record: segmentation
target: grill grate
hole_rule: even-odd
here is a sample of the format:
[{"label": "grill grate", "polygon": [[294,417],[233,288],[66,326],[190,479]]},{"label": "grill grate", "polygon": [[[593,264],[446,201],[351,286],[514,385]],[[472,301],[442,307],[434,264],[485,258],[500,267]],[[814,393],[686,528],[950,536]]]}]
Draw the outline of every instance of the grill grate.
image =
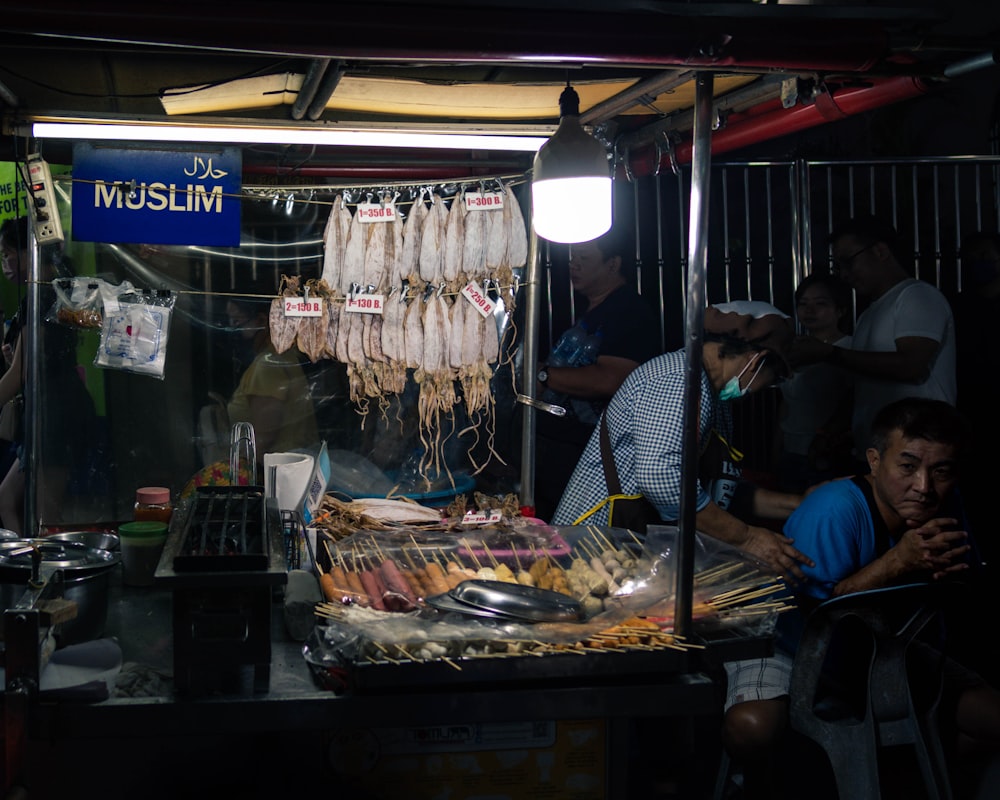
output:
[{"label": "grill grate", "polygon": [[267,533],[264,488],[256,486],[222,487],[200,487],[195,495],[188,514],[182,536],[182,544],[174,557],[173,566],[176,571],[211,571],[262,570],[268,568],[270,558]]}]

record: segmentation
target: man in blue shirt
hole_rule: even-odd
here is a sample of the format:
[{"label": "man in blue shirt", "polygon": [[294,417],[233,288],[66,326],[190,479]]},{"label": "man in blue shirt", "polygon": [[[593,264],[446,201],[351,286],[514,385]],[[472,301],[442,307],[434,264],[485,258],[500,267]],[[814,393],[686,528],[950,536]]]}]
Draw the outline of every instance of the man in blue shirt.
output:
[{"label": "man in blue shirt", "polygon": [[[972,547],[965,531],[961,530],[954,504],[961,456],[968,442],[964,420],[948,402],[925,398],[905,398],[889,404],[876,415],[867,452],[870,473],[824,484],[809,493],[785,524],[784,532],[815,565],[803,567],[806,578],[795,590],[803,613],[829,597],[923,580],[936,580],[969,569]],[[758,778],[777,738],[787,726],[789,686],[795,646],[780,638],[774,657],[727,663],[728,689],[723,737],[728,752],[744,765],[744,776]],[[1000,743],[1000,695],[975,674],[952,662],[945,676],[954,681],[958,700],[953,711],[957,730],[971,739]],[[759,796],[770,796],[769,788]]]}]

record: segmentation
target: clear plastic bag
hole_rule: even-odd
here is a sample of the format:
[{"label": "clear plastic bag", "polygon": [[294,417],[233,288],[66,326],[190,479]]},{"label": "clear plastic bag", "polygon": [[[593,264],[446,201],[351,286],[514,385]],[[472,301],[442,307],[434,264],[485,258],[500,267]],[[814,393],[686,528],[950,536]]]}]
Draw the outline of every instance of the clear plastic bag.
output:
[{"label": "clear plastic bag", "polygon": [[52,283],[56,298],[46,317],[46,321],[77,329],[96,330],[101,328],[103,321],[103,301],[101,291],[102,279],[82,277],[58,279]]},{"label": "clear plastic bag", "polygon": [[163,379],[170,319],[177,295],[167,290],[145,290],[141,293],[133,291],[117,296],[117,310],[111,311],[107,306],[102,327],[101,340],[94,362],[96,366],[125,370]]}]

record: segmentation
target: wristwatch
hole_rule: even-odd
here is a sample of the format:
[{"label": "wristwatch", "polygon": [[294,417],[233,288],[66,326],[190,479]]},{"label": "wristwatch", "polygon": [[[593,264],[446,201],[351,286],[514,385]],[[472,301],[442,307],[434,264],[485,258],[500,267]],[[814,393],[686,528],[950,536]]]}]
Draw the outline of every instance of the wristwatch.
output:
[{"label": "wristwatch", "polygon": [[541,368],[537,374],[537,382],[546,387],[548,379],[548,373],[546,368]]}]

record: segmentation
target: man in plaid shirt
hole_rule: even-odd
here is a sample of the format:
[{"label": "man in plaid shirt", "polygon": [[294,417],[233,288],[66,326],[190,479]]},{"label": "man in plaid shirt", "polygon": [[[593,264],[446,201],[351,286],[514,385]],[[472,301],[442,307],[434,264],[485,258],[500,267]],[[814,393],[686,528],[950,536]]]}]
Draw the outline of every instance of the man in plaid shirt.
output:
[{"label": "man in plaid shirt", "polygon": [[[610,442],[623,496],[642,495],[665,522],[677,520],[680,514],[684,398],[687,368],[686,351],[680,350],[651,359],[630,374],[605,410]],[[698,438],[703,458],[714,442],[727,448],[733,429],[727,402],[771,386],[790,374],[786,354],[794,335],[788,316],[768,303],[745,301],[706,308],[698,425]],[[748,524],[726,510],[740,478],[736,454],[708,481],[698,478],[696,526],[699,531],[740,548],[782,574],[803,577],[799,564],[813,564],[794,547],[789,538],[763,527]],[[555,524],[609,524],[608,487],[603,466],[598,427],[586,446],[551,522]],[[784,519],[795,509],[802,497],[759,488],[752,491],[753,516]]]}]

